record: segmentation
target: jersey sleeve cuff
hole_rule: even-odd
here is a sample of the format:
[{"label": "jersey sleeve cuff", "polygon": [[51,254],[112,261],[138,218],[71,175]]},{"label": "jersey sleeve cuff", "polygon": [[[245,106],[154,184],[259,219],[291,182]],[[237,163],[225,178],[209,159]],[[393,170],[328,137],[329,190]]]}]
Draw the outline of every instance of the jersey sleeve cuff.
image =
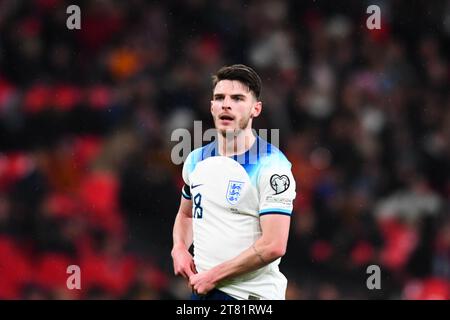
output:
[{"label": "jersey sleeve cuff", "polygon": [[264,209],[259,211],[259,215],[261,216],[263,215],[274,214],[278,214],[291,216],[292,214],[292,210],[288,209],[272,208],[267,208],[269,209]]},{"label": "jersey sleeve cuff", "polygon": [[190,193],[190,189],[189,186],[185,185],[184,185],[182,189],[182,194],[183,198],[188,199],[186,200],[191,200],[192,198]]}]

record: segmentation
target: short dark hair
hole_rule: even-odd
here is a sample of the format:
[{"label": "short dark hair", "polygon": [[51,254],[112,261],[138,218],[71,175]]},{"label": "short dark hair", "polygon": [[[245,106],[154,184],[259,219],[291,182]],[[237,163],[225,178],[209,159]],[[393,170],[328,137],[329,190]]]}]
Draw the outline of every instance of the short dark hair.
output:
[{"label": "short dark hair", "polygon": [[245,65],[241,64],[234,64],[234,65],[222,67],[212,78],[212,84],[214,89],[218,82],[222,80],[235,80],[239,81],[250,88],[248,89],[253,92],[256,98],[259,99],[261,92],[262,81],[257,73],[251,68]]}]

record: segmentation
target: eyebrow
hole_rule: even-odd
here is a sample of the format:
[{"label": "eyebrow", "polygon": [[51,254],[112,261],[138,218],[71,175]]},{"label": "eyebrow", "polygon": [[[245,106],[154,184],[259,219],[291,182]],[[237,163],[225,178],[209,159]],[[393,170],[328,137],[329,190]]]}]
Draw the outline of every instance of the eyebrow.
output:
[{"label": "eyebrow", "polygon": [[[229,96],[232,98],[241,98],[245,99],[246,97],[245,95],[241,94],[233,94]],[[214,98],[220,98],[225,96],[225,94],[219,93],[215,94],[214,93]]]}]

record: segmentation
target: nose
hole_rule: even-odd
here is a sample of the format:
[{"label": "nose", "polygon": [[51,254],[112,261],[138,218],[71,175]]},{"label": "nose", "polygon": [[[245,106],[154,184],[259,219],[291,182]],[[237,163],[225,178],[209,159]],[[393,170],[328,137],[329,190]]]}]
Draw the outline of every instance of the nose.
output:
[{"label": "nose", "polygon": [[227,97],[224,97],[222,105],[222,110],[231,110],[231,98],[230,98],[226,96]]}]

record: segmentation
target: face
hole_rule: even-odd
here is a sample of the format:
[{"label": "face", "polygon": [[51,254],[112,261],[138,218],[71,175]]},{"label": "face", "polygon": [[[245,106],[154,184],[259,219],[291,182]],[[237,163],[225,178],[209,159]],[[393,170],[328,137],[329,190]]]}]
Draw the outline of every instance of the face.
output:
[{"label": "face", "polygon": [[220,80],[217,84],[213,92],[213,99],[211,102],[211,111],[216,128],[223,136],[228,131],[233,131],[235,132],[240,130],[251,129],[252,119],[260,114],[262,107],[262,103],[256,99],[256,98],[246,85],[236,80]]}]

